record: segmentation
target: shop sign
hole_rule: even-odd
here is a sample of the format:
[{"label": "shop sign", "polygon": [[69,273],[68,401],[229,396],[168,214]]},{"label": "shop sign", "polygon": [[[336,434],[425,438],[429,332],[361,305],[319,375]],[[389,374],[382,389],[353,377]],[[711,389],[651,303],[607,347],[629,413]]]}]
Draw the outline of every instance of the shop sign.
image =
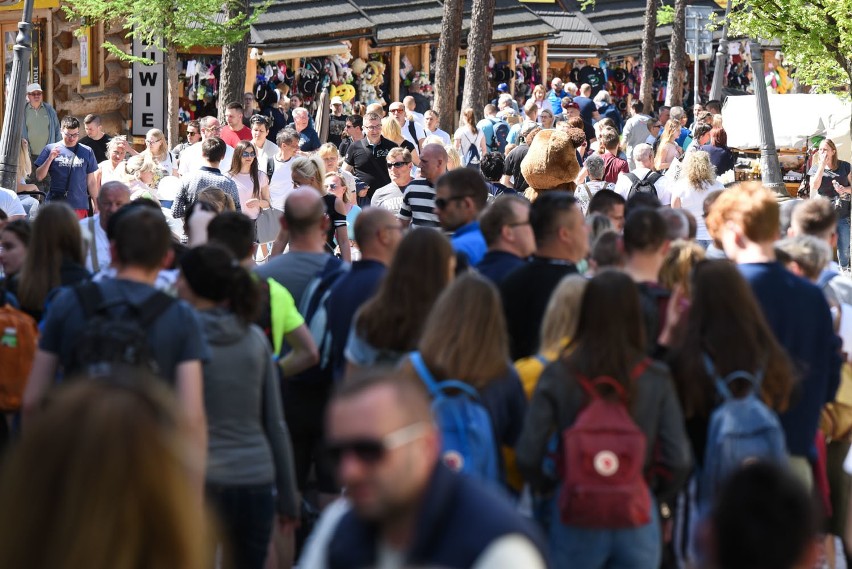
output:
[{"label": "shop sign", "polygon": [[155,128],[165,131],[165,112],[166,106],[165,87],[167,80],[163,63],[164,55],[163,51],[156,47],[143,45],[139,39],[133,38],[132,55],[154,61],[154,65],[146,65],[136,62],[132,63],[132,135],[137,136],[144,136],[148,130]]}]

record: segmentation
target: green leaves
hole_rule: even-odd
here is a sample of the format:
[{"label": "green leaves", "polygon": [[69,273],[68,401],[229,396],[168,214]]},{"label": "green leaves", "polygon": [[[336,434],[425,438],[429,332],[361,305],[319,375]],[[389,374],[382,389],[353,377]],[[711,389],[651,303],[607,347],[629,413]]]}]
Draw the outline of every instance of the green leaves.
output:
[{"label": "green leaves", "polygon": [[[849,58],[852,53],[852,0],[732,0],[734,3],[730,21],[731,35],[743,35],[754,38],[779,40],[786,59],[795,66],[795,74],[801,83],[812,86],[815,91],[837,93],[839,89],[850,86],[852,79],[852,65]],[[848,96],[848,89],[843,95]]]}]

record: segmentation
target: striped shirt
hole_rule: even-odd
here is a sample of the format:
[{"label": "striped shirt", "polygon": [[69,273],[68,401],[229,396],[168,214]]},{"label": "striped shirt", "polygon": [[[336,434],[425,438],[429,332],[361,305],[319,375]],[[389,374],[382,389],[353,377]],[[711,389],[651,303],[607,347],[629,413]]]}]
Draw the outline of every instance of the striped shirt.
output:
[{"label": "striped shirt", "polygon": [[414,179],[405,189],[398,217],[404,220],[410,220],[411,226],[436,228],[440,226],[438,216],[434,211],[436,191],[427,179]]}]

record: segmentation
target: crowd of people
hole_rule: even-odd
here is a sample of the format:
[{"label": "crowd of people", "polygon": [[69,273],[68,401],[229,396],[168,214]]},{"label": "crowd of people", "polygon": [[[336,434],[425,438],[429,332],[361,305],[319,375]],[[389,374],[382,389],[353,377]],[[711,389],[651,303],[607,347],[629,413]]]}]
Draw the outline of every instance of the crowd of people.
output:
[{"label": "crowd of people", "polygon": [[255,569],[364,567],[809,569],[846,567],[852,544],[851,500],[852,374],[843,322],[852,316],[852,283],[848,269],[850,171],[831,140],[822,141],[809,174],[810,197],[783,203],[757,183],[722,184],[718,177],[735,166],[715,100],[686,112],[680,106],[647,112],[637,100],[623,118],[607,94],[557,79],[525,101],[515,101],[504,84],[484,110],[462,109],[458,130],[434,110],[418,113],[410,98],[345,116],[340,98],[329,101],[339,137],[322,141],[306,108],[293,107],[284,126],[235,102],[225,106],[225,126],[212,116],[188,123],[187,141],[170,150],[161,130],[150,130],[138,154],[124,137],[105,134],[99,117],[70,117],[57,118],[37,84],[30,85],[18,191],[0,189],[0,329],[0,428],[5,455],[0,465],[0,566],[34,568],[229,567]]}]

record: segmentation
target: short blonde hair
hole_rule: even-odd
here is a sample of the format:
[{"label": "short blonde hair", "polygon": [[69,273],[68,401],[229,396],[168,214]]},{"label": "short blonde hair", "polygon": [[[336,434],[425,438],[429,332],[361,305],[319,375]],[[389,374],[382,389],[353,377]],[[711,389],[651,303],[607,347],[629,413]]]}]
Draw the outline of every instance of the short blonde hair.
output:
[{"label": "short blonde hair", "polygon": [[780,226],[780,208],[772,192],[765,188],[759,182],[749,182],[734,186],[720,193],[712,206],[706,219],[706,225],[713,238],[720,241],[722,229],[726,223],[732,222],[741,226],[743,232],[749,240],[758,243],[773,241],[777,238]]},{"label": "short blonde hair", "polygon": [[394,142],[396,142],[404,138],[402,134],[401,128],[397,121],[392,117],[387,117],[381,120],[382,129],[381,127],[381,133],[383,137]]},{"label": "short blonde hair", "polygon": [[453,145],[445,145],[444,147],[448,156],[447,169],[452,170],[461,167],[461,157],[459,153]]},{"label": "short blonde hair", "polygon": [[673,290],[679,284],[687,298],[691,298],[691,274],[696,264],[706,258],[705,249],[693,241],[679,239],[672,242],[659,274],[659,283],[668,290]]},{"label": "short blonde hair", "polygon": [[325,159],[334,156],[338,158],[340,157],[339,151],[337,147],[332,143],[325,143],[318,149],[317,153],[321,158]]},{"label": "short blonde hair", "polygon": [[325,175],[325,169],[324,164],[320,157],[316,155],[307,157],[298,157],[293,159],[291,167],[291,175],[295,184],[297,178],[309,182],[309,185],[324,194],[323,183]]},{"label": "short blonde hair", "polygon": [[125,173],[126,181],[129,182],[140,179],[141,174],[148,172],[155,172],[158,167],[150,154],[144,152],[132,157],[125,162]]},{"label": "short blonde hair", "polygon": [[700,191],[705,189],[716,177],[715,169],[710,160],[709,154],[704,151],[697,150],[687,153],[683,161],[683,170],[682,175],[694,189]]}]

